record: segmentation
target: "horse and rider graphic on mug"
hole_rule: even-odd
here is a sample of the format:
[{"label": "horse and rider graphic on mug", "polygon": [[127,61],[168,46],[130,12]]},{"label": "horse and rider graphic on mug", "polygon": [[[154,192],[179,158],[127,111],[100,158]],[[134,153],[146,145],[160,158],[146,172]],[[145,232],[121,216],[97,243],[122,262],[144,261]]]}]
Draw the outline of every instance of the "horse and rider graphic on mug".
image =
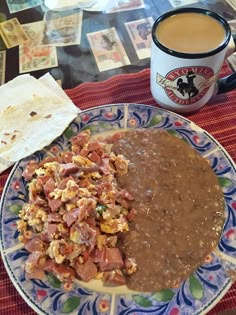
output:
[{"label": "horse and rider graphic on mug", "polygon": [[209,88],[213,82],[217,80],[218,74],[214,74],[213,70],[208,67],[204,67],[199,66],[195,67],[187,67],[179,68],[175,69],[168,73],[165,77],[157,73],[156,76],[156,83],[162,87],[163,87],[168,97],[173,101],[178,104],[185,105],[192,104],[200,100],[206,93]]},{"label": "horse and rider graphic on mug", "polygon": [[186,92],[187,93],[189,99],[195,96],[199,93],[199,91],[196,87],[194,83],[194,78],[196,78],[196,75],[191,71],[189,71],[186,76],[187,82],[184,82],[182,78],[179,78],[177,81],[177,83],[178,89],[177,89],[184,97]]}]

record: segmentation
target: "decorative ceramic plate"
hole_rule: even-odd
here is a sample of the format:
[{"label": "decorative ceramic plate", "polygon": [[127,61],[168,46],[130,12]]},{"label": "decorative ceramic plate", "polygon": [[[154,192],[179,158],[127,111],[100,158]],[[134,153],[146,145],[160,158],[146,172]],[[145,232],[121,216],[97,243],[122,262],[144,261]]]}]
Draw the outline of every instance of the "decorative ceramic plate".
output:
[{"label": "decorative ceramic plate", "polygon": [[[185,315],[204,314],[212,308],[226,292],[232,283],[230,277],[236,270],[236,168],[232,160],[227,153],[213,137],[190,121],[176,114],[150,106],[134,104],[117,104],[94,108],[82,112],[60,137],[46,148],[19,162],[13,169],[6,184],[1,201],[0,247],[3,260],[8,274],[19,293],[28,304],[39,314],[63,314],[67,313],[74,314],[110,315],[147,314],[159,315],[163,314],[174,315]],[[23,170],[29,160],[39,161],[48,155],[54,155],[68,147],[68,143],[71,136],[76,134],[85,128],[89,128],[93,134],[128,128],[152,128],[165,129],[170,133],[186,141],[203,156],[209,160],[223,190],[226,203],[226,219],[223,232],[217,250],[208,255],[204,264],[197,269],[178,289],[170,289],[152,293],[143,293],[131,291],[122,287],[113,288],[105,287],[97,279],[88,283],[76,282],[72,291],[64,291],[61,283],[53,276],[48,275],[46,281],[36,280],[26,280],[24,275],[23,266],[28,254],[17,239],[18,235],[16,227],[17,215],[23,204],[27,199],[26,183],[22,177]]]}]

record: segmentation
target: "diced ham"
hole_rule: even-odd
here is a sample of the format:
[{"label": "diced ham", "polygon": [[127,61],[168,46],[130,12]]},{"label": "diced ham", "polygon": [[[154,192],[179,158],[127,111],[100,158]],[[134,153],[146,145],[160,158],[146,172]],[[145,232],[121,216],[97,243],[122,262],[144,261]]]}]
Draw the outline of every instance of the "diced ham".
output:
[{"label": "diced ham", "polygon": [[49,175],[40,175],[42,176],[38,176],[37,179],[37,184],[43,185],[47,183],[46,182],[52,177]]},{"label": "diced ham", "polygon": [[124,133],[121,132],[118,132],[114,133],[114,134],[110,136],[110,135],[105,138],[105,142],[109,144],[112,144],[122,138],[122,134]]},{"label": "diced ham", "polygon": [[102,279],[105,284],[120,285],[124,285],[126,284],[126,280],[124,276],[120,270],[116,270],[112,271],[107,271],[103,273],[103,277]]},{"label": "diced ham", "polygon": [[50,177],[43,186],[43,188],[45,196],[48,196],[50,192],[51,193],[55,188],[55,182],[53,178],[51,177]]},{"label": "diced ham", "polygon": [[94,165],[89,167],[85,166],[86,167],[82,166],[80,168],[81,171],[89,173],[90,172],[94,172],[99,171],[99,166],[98,165]]},{"label": "diced ham", "polygon": [[124,134],[124,132],[117,132],[115,133],[111,136],[112,142],[115,142],[122,138],[122,137]]},{"label": "diced ham", "polygon": [[110,247],[115,247],[117,243],[118,238],[117,235],[114,235],[107,237],[107,246]]},{"label": "diced ham", "polygon": [[84,281],[88,282],[89,281],[96,276],[97,272],[97,268],[95,264],[93,263],[91,259],[89,259],[83,264],[76,263],[75,267],[77,275]]},{"label": "diced ham", "polygon": [[75,242],[68,241],[64,244],[61,244],[60,247],[60,254],[64,256],[66,256],[72,253],[77,245],[78,248],[80,245],[73,243]]},{"label": "diced ham", "polygon": [[60,164],[60,168],[59,173],[61,176],[67,176],[71,174],[73,174],[79,171],[79,167],[76,165],[72,163],[68,163],[64,164]]},{"label": "diced ham", "polygon": [[88,130],[85,130],[75,136],[70,139],[70,141],[72,145],[77,145],[82,147],[83,146],[87,143],[90,137],[90,130],[86,129]]},{"label": "diced ham", "polygon": [[122,189],[117,196],[116,201],[125,208],[129,209],[129,201],[132,201],[133,200],[133,196],[125,189]]},{"label": "diced ham", "polygon": [[109,158],[105,158],[101,160],[103,161],[102,162],[100,166],[100,170],[102,171],[104,175],[108,175],[112,173],[113,173],[114,170],[111,168]]},{"label": "diced ham", "polygon": [[90,226],[96,229],[97,231],[96,226],[96,221],[95,217],[88,217],[83,220]]},{"label": "diced ham", "polygon": [[40,161],[39,165],[40,167],[44,166],[44,164],[48,163],[55,162],[55,161],[59,163],[61,162],[61,158],[58,156],[53,156],[55,157],[51,156],[47,156],[46,158],[41,161]]},{"label": "diced ham", "polygon": [[112,190],[113,190],[113,188],[112,183],[105,181],[100,184],[100,185],[102,189],[102,191],[108,192]]},{"label": "diced ham", "polygon": [[47,201],[39,195],[38,194],[35,198],[30,200],[30,202],[36,205],[41,206],[45,206],[47,205]]},{"label": "diced ham", "polygon": [[72,159],[75,154],[73,152],[69,151],[65,152],[62,152],[61,155],[62,161],[65,163],[71,163],[72,161]]},{"label": "diced ham", "polygon": [[59,182],[57,188],[61,189],[65,189],[67,185],[68,181],[72,180],[73,181],[74,180],[72,176],[68,176],[68,177],[61,179],[60,184]]},{"label": "diced ham", "polygon": [[96,152],[101,158],[104,154],[104,152],[101,148],[100,150],[96,150]]},{"label": "diced ham", "polygon": [[30,252],[32,253],[37,251],[38,252],[43,252],[44,250],[44,243],[40,238],[36,236],[36,237],[33,238],[25,242],[27,243],[23,244],[25,245],[25,249]]},{"label": "diced ham", "polygon": [[28,274],[29,273],[33,272],[36,267],[37,267],[39,260],[42,256],[42,252],[36,251],[35,251],[29,255],[25,263],[25,270]]},{"label": "diced ham", "polygon": [[45,273],[42,269],[36,268],[36,269],[31,272],[32,273],[27,273],[26,271],[25,276],[25,278],[26,280],[35,279],[43,280],[45,277]]},{"label": "diced ham", "polygon": [[129,208],[129,204],[128,201],[120,196],[119,195],[116,199],[117,202],[123,207],[127,209]]},{"label": "diced ham", "polygon": [[96,153],[98,152],[94,151],[90,154],[88,155],[90,156],[88,156],[91,161],[99,165],[101,164],[101,157]]},{"label": "diced ham", "polygon": [[70,202],[71,204],[76,205],[77,205],[78,200],[79,202],[79,197],[77,196],[73,198],[70,200]]},{"label": "diced ham", "polygon": [[58,231],[57,227],[58,223],[49,223],[46,225],[46,229],[42,232],[40,234],[40,238],[42,241],[47,243],[53,240],[58,233]]},{"label": "diced ham", "polygon": [[96,244],[96,230],[88,225],[85,221],[82,222],[78,224],[77,222],[73,225],[70,228],[70,239],[74,242],[78,244],[85,245],[90,253],[92,251]]},{"label": "diced ham", "polygon": [[77,203],[80,210],[79,212],[78,221],[82,221],[83,219],[87,218],[87,216],[92,214],[96,207],[96,201],[92,198],[81,198]]},{"label": "diced ham", "polygon": [[39,259],[42,255],[42,252],[40,251],[35,251],[29,255],[27,259],[27,262],[30,263],[37,265],[35,264],[37,264]]},{"label": "diced ham", "polygon": [[94,151],[99,150],[102,148],[100,143],[96,141],[92,141],[88,143],[88,147],[87,148],[89,151],[90,152]]},{"label": "diced ham", "polygon": [[104,261],[105,253],[105,248],[104,246],[101,250],[97,248],[94,249],[91,254],[91,258],[94,263],[100,263]]},{"label": "diced ham", "polygon": [[40,239],[44,242],[49,242],[48,233],[46,232],[41,232],[40,235]]},{"label": "diced ham", "polygon": [[75,271],[70,267],[66,266],[62,264],[56,264],[55,261],[50,259],[50,260],[47,261],[44,267],[44,270],[48,272],[52,272],[59,280],[63,282],[68,282],[66,281],[72,282],[75,277]]},{"label": "diced ham", "polygon": [[55,223],[48,223],[47,228],[47,229],[46,233],[48,234],[48,238],[49,240],[53,239],[58,230],[57,229],[57,224]]},{"label": "diced ham", "polygon": [[81,149],[81,147],[80,146],[73,144],[75,145],[72,145],[71,149],[74,154],[76,155],[80,155]]},{"label": "diced ham", "polygon": [[82,188],[86,188],[90,185],[90,181],[86,178],[83,179],[82,178],[79,184],[80,187]]},{"label": "diced ham", "polygon": [[84,244],[90,248],[90,251],[92,251],[96,243],[96,230],[90,227],[87,223],[83,222],[81,222],[77,227],[76,225],[76,229],[79,231],[81,244]]},{"label": "diced ham", "polygon": [[60,206],[61,206],[63,202],[59,199],[48,199],[48,204],[52,212],[53,212],[57,211]]},{"label": "diced ham", "polygon": [[126,217],[129,222],[132,222],[134,219],[137,213],[137,212],[133,207],[129,212]]},{"label": "diced ham", "polygon": [[63,222],[63,218],[62,217],[59,213],[53,212],[52,212],[48,214],[48,222]]},{"label": "diced ham", "polygon": [[22,174],[22,176],[26,181],[30,181],[33,177],[34,173],[35,175],[35,170],[39,167],[38,163],[34,162],[30,162],[32,163],[28,163]]},{"label": "diced ham", "polygon": [[70,227],[77,219],[79,215],[80,211],[80,209],[79,208],[75,208],[72,210],[67,212],[64,216],[67,226]]},{"label": "diced ham", "polygon": [[80,150],[79,154],[81,155],[79,156],[86,157],[87,157],[89,153],[89,150],[88,150],[84,148],[81,150]]},{"label": "diced ham", "polygon": [[102,182],[101,184],[97,184],[96,187],[97,194],[100,195],[104,192],[108,192],[112,190],[113,188],[111,183],[109,182],[104,182],[104,183]]},{"label": "diced ham", "polygon": [[86,218],[87,216],[87,208],[82,206],[80,208],[79,206],[78,221],[80,222]]},{"label": "diced ham", "polygon": [[85,263],[89,258],[90,260],[90,252],[88,250],[84,250],[81,255],[83,259],[83,263]]},{"label": "diced ham", "polygon": [[121,197],[126,198],[124,199],[130,200],[130,201],[134,199],[132,195],[125,189],[122,189],[120,192]]},{"label": "diced ham", "polygon": [[100,262],[99,265],[101,271],[109,271],[123,268],[124,264],[120,251],[118,248],[106,248],[105,252],[104,261]]}]

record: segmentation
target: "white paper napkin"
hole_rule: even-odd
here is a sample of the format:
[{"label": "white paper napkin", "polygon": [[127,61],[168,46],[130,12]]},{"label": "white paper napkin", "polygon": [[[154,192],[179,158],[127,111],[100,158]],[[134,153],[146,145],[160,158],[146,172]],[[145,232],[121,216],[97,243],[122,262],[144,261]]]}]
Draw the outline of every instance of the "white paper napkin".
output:
[{"label": "white paper napkin", "polygon": [[48,145],[63,132],[74,119],[80,111],[73,103],[52,77],[49,73],[38,79],[27,74],[19,76],[0,87],[0,173],[21,159],[39,150]]}]

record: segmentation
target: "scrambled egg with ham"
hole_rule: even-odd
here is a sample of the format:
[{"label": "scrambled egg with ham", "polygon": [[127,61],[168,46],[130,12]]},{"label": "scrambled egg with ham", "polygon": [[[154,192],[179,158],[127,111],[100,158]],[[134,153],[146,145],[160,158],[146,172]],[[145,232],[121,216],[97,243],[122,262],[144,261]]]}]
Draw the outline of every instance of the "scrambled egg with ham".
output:
[{"label": "scrambled egg with ham", "polygon": [[129,230],[129,212],[136,213],[129,206],[123,207],[133,198],[130,194],[119,187],[116,180],[117,176],[121,176],[127,173],[129,161],[122,155],[115,155],[111,150],[111,138],[104,138],[97,141],[91,141],[90,130],[86,130],[71,138],[71,149],[54,157],[47,157],[39,163],[33,162],[29,163],[23,173],[23,177],[28,181],[29,199],[20,212],[17,227],[20,233],[19,240],[23,242],[29,253],[25,266],[26,278],[41,278],[48,272],[52,272],[59,280],[64,282],[66,289],[70,288],[75,278],[85,281],[92,279],[101,279],[105,282],[121,284],[125,284],[125,274],[135,273],[136,267],[135,261],[131,259],[125,261],[117,245],[118,235]]}]

